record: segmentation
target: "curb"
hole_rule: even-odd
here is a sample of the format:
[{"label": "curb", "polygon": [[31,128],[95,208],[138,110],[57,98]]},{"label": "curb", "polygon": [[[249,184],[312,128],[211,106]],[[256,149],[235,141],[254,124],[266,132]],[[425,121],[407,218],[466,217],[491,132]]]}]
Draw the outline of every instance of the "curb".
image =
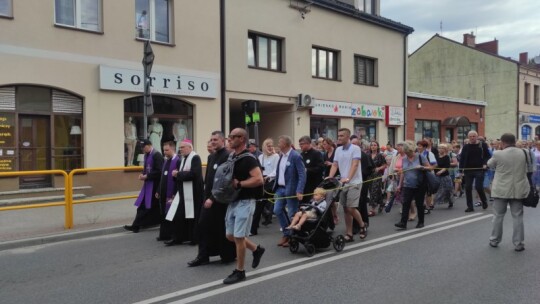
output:
[{"label": "curb", "polygon": [[51,235],[37,237],[18,240],[4,242],[0,243],[0,251],[25,247],[47,244],[60,242],[64,241],[80,239],[111,234],[125,232],[124,227],[109,227],[107,228],[94,229],[90,230],[73,232],[62,233]]}]

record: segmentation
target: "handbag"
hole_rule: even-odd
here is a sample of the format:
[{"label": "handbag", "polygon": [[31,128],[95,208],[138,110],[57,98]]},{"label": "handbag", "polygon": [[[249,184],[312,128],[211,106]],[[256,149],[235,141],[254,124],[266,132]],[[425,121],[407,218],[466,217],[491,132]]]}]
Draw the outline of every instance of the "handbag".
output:
[{"label": "handbag", "polygon": [[[536,187],[531,184],[530,186],[530,190],[528,196],[522,200],[523,206],[528,207],[536,208],[538,203],[540,199],[538,191],[537,192]],[[527,156],[527,151],[523,150],[525,157],[527,165],[529,164],[529,159]]]},{"label": "handbag", "polygon": [[[427,170],[421,169],[422,173],[423,171],[424,181],[425,181],[427,185],[428,191],[430,194],[435,194],[438,190],[440,186],[440,179],[434,174],[432,170]],[[420,164],[422,164],[421,156],[419,155],[418,154]]]}]

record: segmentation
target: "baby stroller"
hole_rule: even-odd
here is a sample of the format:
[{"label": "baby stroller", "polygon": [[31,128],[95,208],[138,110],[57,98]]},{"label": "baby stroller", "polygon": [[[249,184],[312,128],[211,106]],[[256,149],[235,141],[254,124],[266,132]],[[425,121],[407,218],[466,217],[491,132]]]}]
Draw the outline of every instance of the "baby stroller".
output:
[{"label": "baby stroller", "polygon": [[[298,251],[300,244],[304,246],[308,256],[313,256],[317,249],[328,248],[332,244],[335,250],[339,252],[343,250],[345,246],[345,239],[343,235],[339,235],[335,237],[332,236],[333,231],[329,231],[329,226],[333,223],[332,206],[336,203],[340,193],[341,183],[335,178],[326,179],[318,186],[328,191],[326,197],[327,206],[322,215],[314,219],[309,219],[304,223],[299,231],[293,230],[293,231],[289,238],[289,248],[292,254]],[[338,189],[334,191],[329,191],[332,189]],[[304,206],[307,204],[302,204],[299,206]]]}]

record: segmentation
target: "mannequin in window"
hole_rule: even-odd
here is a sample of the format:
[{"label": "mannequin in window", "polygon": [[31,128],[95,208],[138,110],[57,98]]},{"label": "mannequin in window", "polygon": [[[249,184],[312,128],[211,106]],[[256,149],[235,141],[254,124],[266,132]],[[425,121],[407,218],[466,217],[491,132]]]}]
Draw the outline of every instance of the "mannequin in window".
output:
[{"label": "mannequin in window", "polygon": [[173,134],[175,139],[176,145],[176,151],[179,151],[179,148],[182,141],[188,138],[188,131],[187,127],[184,123],[184,119],[178,119],[178,121],[174,123],[173,128]]},{"label": "mannequin in window", "polygon": [[135,149],[137,142],[137,129],[132,117],[128,117],[128,118],[124,125],[125,143],[127,150],[127,161],[126,166],[131,166],[133,165]]},{"label": "mannequin in window", "polygon": [[152,122],[148,127],[149,140],[151,141],[152,145],[156,151],[160,152],[161,153],[162,152],[161,147],[161,141],[163,133],[163,126],[159,123],[159,119],[157,118],[152,118],[151,121]]}]

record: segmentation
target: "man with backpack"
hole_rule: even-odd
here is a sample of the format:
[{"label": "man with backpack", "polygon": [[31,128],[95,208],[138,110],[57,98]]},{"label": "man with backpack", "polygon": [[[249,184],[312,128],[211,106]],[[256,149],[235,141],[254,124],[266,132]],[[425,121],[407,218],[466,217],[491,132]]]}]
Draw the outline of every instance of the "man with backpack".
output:
[{"label": "man with backpack", "polygon": [[[234,161],[232,185],[237,191],[236,198],[229,203],[225,219],[227,239],[235,243],[237,256],[236,269],[222,282],[225,284],[232,284],[245,280],[245,272],[244,268],[246,248],[253,252],[252,268],[256,268],[259,264],[261,258],[265,251],[264,247],[258,246],[247,238],[250,232],[252,219],[255,209],[256,199],[262,198],[264,180],[259,164],[256,158],[250,154],[246,147],[248,133],[243,128],[236,128],[231,131],[228,137],[229,145],[233,151],[232,158]],[[247,152],[250,156],[241,156]],[[212,193],[216,195],[215,186]]]}]

